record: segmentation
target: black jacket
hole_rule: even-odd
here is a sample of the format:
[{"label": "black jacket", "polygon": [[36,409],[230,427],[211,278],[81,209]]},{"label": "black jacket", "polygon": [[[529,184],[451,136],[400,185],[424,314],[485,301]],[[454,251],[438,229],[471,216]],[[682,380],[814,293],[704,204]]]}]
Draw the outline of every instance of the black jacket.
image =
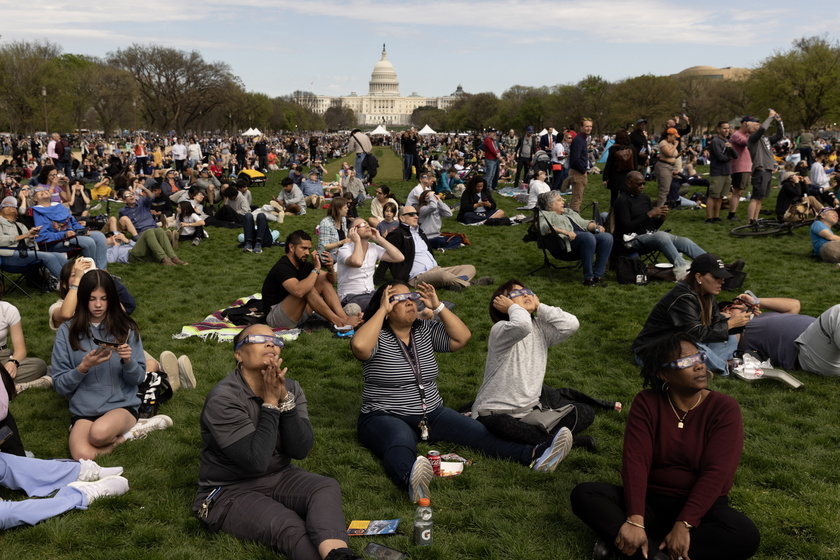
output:
[{"label": "black jacket", "polygon": [[[404,223],[400,223],[400,225],[386,236],[386,240],[397,248],[405,257],[403,261],[398,263],[390,263],[382,260],[376,270],[374,277],[374,284],[378,286],[383,282],[388,271],[390,270],[392,275],[393,279],[407,282],[415,259],[415,244],[409,226]],[[428,240],[424,232],[418,228],[420,237],[424,240],[429,251]]]}]

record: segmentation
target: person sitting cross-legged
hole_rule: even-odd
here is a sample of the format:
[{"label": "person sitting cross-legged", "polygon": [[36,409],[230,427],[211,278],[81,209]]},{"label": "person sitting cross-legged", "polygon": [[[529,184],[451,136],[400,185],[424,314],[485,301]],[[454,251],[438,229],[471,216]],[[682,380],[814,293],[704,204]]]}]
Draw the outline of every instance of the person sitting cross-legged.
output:
[{"label": "person sitting cross-legged", "polygon": [[688,265],[682,255],[695,259],[706,252],[690,239],[659,231],[669,212],[669,208],[665,205],[654,208],[650,198],[643,191],[645,183],[643,175],[636,171],[632,171],[627,174],[627,190],[619,195],[613,207],[615,226],[613,234],[617,243],[623,243],[626,248],[639,252],[661,251],[674,266],[674,273],[677,280],[682,280],[687,275]]},{"label": "person sitting cross-legged", "polygon": [[335,279],[334,262],[328,252],[321,254],[312,251],[312,241],[310,235],[302,230],[296,230],[287,237],[285,247],[286,253],[270,270],[262,286],[263,305],[266,310],[267,324],[273,328],[296,327],[306,322],[314,312],[323,317],[337,327],[355,327],[362,319],[361,315],[351,318],[345,314],[332,283]]}]

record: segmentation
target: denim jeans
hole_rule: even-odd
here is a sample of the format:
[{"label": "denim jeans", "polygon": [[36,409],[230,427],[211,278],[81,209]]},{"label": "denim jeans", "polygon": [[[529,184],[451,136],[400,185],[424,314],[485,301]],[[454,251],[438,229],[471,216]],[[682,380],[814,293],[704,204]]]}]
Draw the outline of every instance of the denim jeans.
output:
[{"label": "denim jeans", "polygon": [[496,187],[497,175],[498,177],[499,161],[496,159],[485,159],[485,179],[487,186],[490,190],[494,190]]},{"label": "denim jeans", "polygon": [[49,252],[58,252],[65,253],[79,246],[82,250],[82,254],[87,257],[93,258],[97,267],[102,270],[107,269],[107,245],[105,235],[99,231],[91,231],[85,236],[77,236],[70,240],[69,245],[65,247],[64,244],[60,242],[53,245],[49,248]]},{"label": "denim jeans", "polygon": [[356,176],[364,182],[364,175],[363,171],[362,166],[363,161],[366,154],[364,152],[356,153],[355,165],[354,163],[355,168]]},{"label": "denim jeans", "polygon": [[253,213],[248,212],[244,217],[244,235],[245,243],[253,244],[255,241],[255,230],[256,232],[256,240],[266,247],[270,247],[273,243],[273,239],[267,223],[267,220],[264,214],[258,214],[256,218],[256,226]]},{"label": "denim jeans", "polygon": [[[577,232],[574,240],[570,242],[572,252],[580,258],[584,273],[584,279],[603,278],[608,260],[612,249],[613,237],[607,233],[595,234],[588,232]],[[562,243],[558,239],[548,245],[548,249],[551,254],[560,260],[568,260],[568,256]],[[593,258],[596,260],[593,269]]]},{"label": "denim jeans", "polygon": [[26,257],[21,257],[17,252],[11,256],[4,256],[0,257],[0,261],[4,264],[14,266],[25,266],[37,260],[41,260],[45,266],[55,278],[60,278],[60,272],[62,267],[67,261],[66,255],[59,253],[53,253],[44,251],[40,251],[36,254],[34,250],[30,249]]},{"label": "denim jeans", "polygon": [[637,250],[644,249],[661,251],[672,264],[677,268],[685,268],[687,264],[681,255],[681,253],[686,255],[692,259],[694,259],[706,252],[690,239],[673,235],[662,231],[658,231],[654,233],[638,235],[632,242],[632,249]]},{"label": "denim jeans", "polygon": [[725,377],[729,375],[729,370],[727,361],[733,358],[735,352],[738,348],[738,338],[734,335],[729,335],[728,340],[724,342],[697,343],[697,347],[707,353],[707,368],[712,371],[720,374]]},{"label": "denim jeans", "polygon": [[440,235],[442,236],[428,237],[429,245],[431,249],[436,249],[440,248],[445,249],[458,249],[461,245],[461,239],[458,237],[447,237]]},{"label": "denim jeans", "polygon": [[[420,439],[418,425],[423,416],[399,416],[381,412],[374,412],[359,415],[357,426],[360,442],[382,460],[386,473],[393,482],[402,488],[407,488],[410,472],[417,455],[417,444]],[[467,446],[483,452],[491,457],[511,459],[526,465],[532,461],[533,447],[500,439],[490,433],[482,424],[451,409],[442,406],[428,413],[430,443],[441,441]]]},{"label": "denim jeans", "polygon": [[403,180],[407,181],[411,180],[412,174],[412,168],[413,166],[418,173],[417,165],[418,163],[416,154],[403,154]]}]

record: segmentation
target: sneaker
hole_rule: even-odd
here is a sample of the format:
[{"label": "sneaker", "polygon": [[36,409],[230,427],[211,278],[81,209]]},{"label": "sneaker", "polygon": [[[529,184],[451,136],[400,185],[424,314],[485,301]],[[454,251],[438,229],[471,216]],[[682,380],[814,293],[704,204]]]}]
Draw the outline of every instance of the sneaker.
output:
[{"label": "sneaker", "polygon": [[730,213],[727,217],[727,220],[732,221],[738,221],[738,218],[736,214],[734,214]]},{"label": "sneaker", "polygon": [[23,383],[16,385],[17,394],[29,389],[34,388],[51,388],[53,385],[53,381],[51,377],[46,375],[32,381]]},{"label": "sneaker", "polygon": [[173,391],[179,390],[181,386],[179,379],[179,366],[177,356],[172,352],[167,350],[161,353],[158,360],[160,369],[166,374],[171,387]]},{"label": "sneaker", "polygon": [[440,247],[435,250],[440,253],[445,253],[445,248]]},{"label": "sneaker", "polygon": [[724,264],[725,268],[730,270],[739,271],[743,270],[745,263],[744,259],[739,259],[729,264]]},{"label": "sneaker", "polygon": [[121,476],[111,476],[94,482],[76,481],[67,485],[75,488],[87,497],[87,506],[99,498],[120,496],[128,492],[129,486],[127,479]]},{"label": "sneaker", "polygon": [[178,369],[178,375],[181,387],[187,389],[191,389],[197,387],[196,379],[194,375],[191,362],[188,356],[182,355],[177,359]]},{"label": "sneaker", "polygon": [[597,443],[594,437],[590,435],[584,435],[582,436],[574,436],[573,441],[573,447],[583,449],[592,453],[595,453],[597,450]]},{"label": "sneaker", "polygon": [[535,449],[535,459],[531,466],[532,469],[539,472],[553,472],[568,453],[572,446],[573,442],[573,437],[569,428],[563,427],[554,437],[551,442],[538,445]]},{"label": "sneaker", "polygon": [[97,204],[91,207],[90,210],[92,211],[96,211],[101,209],[102,208],[102,204],[101,203],[97,203]]},{"label": "sneaker", "polygon": [[120,476],[123,472],[123,467],[102,467],[92,460],[79,459],[80,469],[78,477],[78,481],[91,482],[101,480],[113,476]]},{"label": "sneaker", "polygon": [[171,259],[175,264],[181,266],[185,266],[189,265],[189,263],[181,260],[181,259],[176,256]]},{"label": "sneaker", "polygon": [[253,252],[256,254],[259,254],[263,252],[262,246],[260,242],[256,242],[254,246]]},{"label": "sneaker", "polygon": [[588,278],[590,279],[585,279],[582,284],[586,287],[593,287],[597,285],[596,279],[594,278]]},{"label": "sneaker", "polygon": [[411,469],[409,479],[409,497],[413,503],[417,503],[420,498],[430,498],[429,484],[434,476],[434,472],[430,462],[425,456],[418,456],[415,461]]},{"label": "sneaker", "polygon": [[201,240],[201,239],[197,237],[193,239],[192,244],[193,246],[197,246],[200,244]]},{"label": "sneaker", "polygon": [[243,252],[253,252],[253,247],[251,243],[250,242],[246,242],[243,249]]},{"label": "sneaker", "polygon": [[703,222],[706,224],[712,224],[715,222],[714,218],[708,218]]},{"label": "sneaker", "polygon": [[162,265],[169,266],[177,266],[169,257],[165,257],[160,261]]},{"label": "sneaker", "polygon": [[165,415],[157,415],[147,419],[140,419],[130,431],[122,436],[127,440],[144,438],[151,432],[157,430],[165,430],[173,425],[171,418]]}]

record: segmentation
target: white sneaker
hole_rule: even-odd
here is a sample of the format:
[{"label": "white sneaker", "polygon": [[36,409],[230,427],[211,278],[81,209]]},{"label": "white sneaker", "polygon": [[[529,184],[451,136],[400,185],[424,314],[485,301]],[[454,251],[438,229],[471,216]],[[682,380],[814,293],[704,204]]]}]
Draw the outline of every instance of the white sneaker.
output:
[{"label": "white sneaker", "polygon": [[178,369],[178,376],[180,380],[180,386],[185,389],[194,389],[197,385],[196,378],[195,378],[191,362],[188,356],[182,355],[177,359]]},{"label": "white sneaker", "polygon": [[682,281],[687,275],[689,269],[688,265],[684,267],[675,267],[673,270],[675,278],[677,282]]},{"label": "white sneaker", "polygon": [[415,461],[410,472],[409,481],[409,496],[412,502],[417,503],[420,498],[426,498],[430,497],[429,484],[434,476],[434,472],[431,464],[427,458],[423,456],[418,456]]},{"label": "white sneaker", "polygon": [[174,353],[168,350],[161,353],[159,359],[159,365],[161,370],[166,374],[171,387],[174,392],[180,389],[181,385],[179,378],[179,365],[178,360]]},{"label": "white sneaker", "polygon": [[171,418],[165,415],[156,415],[151,418],[138,420],[136,424],[130,431],[123,435],[125,440],[138,439],[144,438],[152,431],[167,429],[173,425]]},{"label": "white sneaker", "polygon": [[537,447],[537,452],[540,454],[532,464],[531,468],[536,471],[541,472],[553,472],[568,453],[572,447],[573,443],[573,437],[569,428],[563,427],[558,432],[552,440],[550,444],[543,449],[543,444]]},{"label": "white sneaker", "polygon": [[28,389],[35,388],[51,388],[53,385],[53,381],[51,377],[46,375],[32,381],[23,383],[16,385],[16,390],[18,394]]},{"label": "white sneaker", "polygon": [[121,475],[123,472],[123,467],[102,467],[92,460],[81,459],[79,462],[80,464],[80,469],[78,477],[78,481],[91,482],[101,480],[109,477]]},{"label": "white sneaker", "polygon": [[127,479],[121,476],[112,476],[93,482],[78,481],[68,484],[68,486],[76,488],[86,496],[89,505],[99,498],[120,496],[128,492],[129,486]]}]

